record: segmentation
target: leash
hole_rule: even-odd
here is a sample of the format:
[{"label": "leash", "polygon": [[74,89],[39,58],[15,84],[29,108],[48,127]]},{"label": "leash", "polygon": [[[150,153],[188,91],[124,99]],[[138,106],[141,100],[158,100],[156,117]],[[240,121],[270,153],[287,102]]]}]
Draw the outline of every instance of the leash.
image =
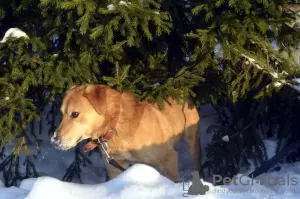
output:
[{"label": "leash", "polygon": [[99,138],[95,139],[97,140],[92,140],[85,145],[82,149],[83,152],[87,152],[92,150],[100,146],[102,151],[103,151],[106,157],[105,158],[108,163],[118,169],[122,171],[123,171],[127,170],[123,168],[113,157],[109,155],[108,150],[108,146],[107,141],[112,138],[113,134],[115,131],[116,130],[112,128],[104,135]]},{"label": "leash", "polygon": [[116,168],[117,168],[122,171],[125,171],[125,169],[119,164],[117,162],[113,157],[109,155],[107,149],[108,151],[108,146],[107,142],[103,141],[105,142],[102,141],[101,143],[101,138],[99,139],[98,137],[98,143],[100,144],[101,148],[106,156],[106,158],[105,158],[107,162]]}]

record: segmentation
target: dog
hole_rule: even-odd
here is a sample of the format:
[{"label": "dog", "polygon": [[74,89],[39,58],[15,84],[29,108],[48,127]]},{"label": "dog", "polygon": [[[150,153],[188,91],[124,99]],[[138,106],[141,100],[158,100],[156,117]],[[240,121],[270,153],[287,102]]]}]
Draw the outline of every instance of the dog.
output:
[{"label": "dog", "polygon": [[[59,149],[66,150],[73,148],[80,142],[87,139],[97,140],[110,132],[110,137],[106,140],[108,145],[108,154],[114,157],[117,163],[126,169],[135,163],[140,163],[148,165],[158,169],[162,174],[171,180],[176,181],[180,180],[178,169],[178,154],[174,147],[178,143],[182,136],[187,144],[194,163],[195,168],[200,171],[201,160],[200,137],[200,118],[197,110],[193,103],[187,102],[181,105],[169,97],[166,101],[162,110],[156,104],[138,100],[131,92],[120,92],[105,85],[89,84],[69,88],[66,92],[63,99],[61,107],[62,121],[50,141]],[[106,161],[106,167],[109,179],[112,179],[119,175],[122,171],[109,164]],[[102,154],[104,150],[100,150]]]}]

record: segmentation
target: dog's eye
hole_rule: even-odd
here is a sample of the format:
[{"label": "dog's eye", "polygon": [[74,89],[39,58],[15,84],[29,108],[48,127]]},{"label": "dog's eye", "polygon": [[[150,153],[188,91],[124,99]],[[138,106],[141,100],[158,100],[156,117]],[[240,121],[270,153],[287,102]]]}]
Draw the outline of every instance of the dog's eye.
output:
[{"label": "dog's eye", "polygon": [[72,118],[77,118],[79,116],[79,112],[72,112],[71,117]]}]

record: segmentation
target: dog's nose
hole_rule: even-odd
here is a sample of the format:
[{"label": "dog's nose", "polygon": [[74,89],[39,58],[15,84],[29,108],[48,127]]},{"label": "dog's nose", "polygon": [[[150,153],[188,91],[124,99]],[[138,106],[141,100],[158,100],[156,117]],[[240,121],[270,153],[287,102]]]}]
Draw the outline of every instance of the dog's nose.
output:
[{"label": "dog's nose", "polygon": [[58,137],[56,136],[54,137],[53,135],[52,139],[53,141],[57,141],[58,139]]},{"label": "dog's nose", "polygon": [[57,132],[54,132],[53,136],[51,138],[51,143],[56,144],[57,144],[61,141],[59,141],[59,137],[57,136]]}]

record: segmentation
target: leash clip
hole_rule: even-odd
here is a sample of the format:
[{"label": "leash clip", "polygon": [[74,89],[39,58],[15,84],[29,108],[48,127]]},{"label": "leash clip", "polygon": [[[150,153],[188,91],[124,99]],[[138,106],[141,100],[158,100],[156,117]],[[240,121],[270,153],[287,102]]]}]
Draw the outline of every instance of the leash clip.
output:
[{"label": "leash clip", "polygon": [[107,142],[103,142],[102,140],[102,143],[98,137],[98,141],[102,149],[106,156],[106,158],[105,158],[108,163],[109,163],[111,159],[112,159],[114,158],[109,155],[107,149],[108,151],[108,146]]},{"label": "leash clip", "polygon": [[108,145],[106,141],[101,140],[101,138],[99,139],[98,137],[98,142],[100,145],[102,149],[106,156],[106,158],[105,158],[107,162],[108,163],[122,171],[126,171],[125,170],[122,166],[117,163],[113,157],[109,155],[107,149],[108,151]]}]

